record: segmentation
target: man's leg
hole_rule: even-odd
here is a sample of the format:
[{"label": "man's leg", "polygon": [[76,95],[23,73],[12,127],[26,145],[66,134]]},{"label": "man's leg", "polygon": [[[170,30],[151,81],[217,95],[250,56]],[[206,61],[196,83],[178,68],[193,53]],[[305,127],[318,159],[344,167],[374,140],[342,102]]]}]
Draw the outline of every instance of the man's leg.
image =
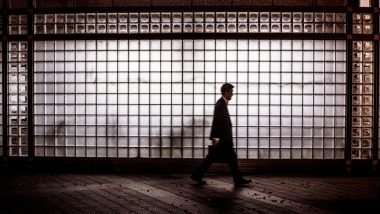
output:
[{"label": "man's leg", "polygon": [[195,171],[191,177],[197,180],[201,180],[206,172],[213,162],[214,156],[215,155],[213,151],[212,153],[208,154],[205,159],[204,159],[200,165]]},{"label": "man's leg", "polygon": [[241,173],[238,167],[237,155],[236,154],[233,148],[230,148],[227,152],[227,159],[229,168],[233,177],[235,183],[240,181],[243,178]]}]

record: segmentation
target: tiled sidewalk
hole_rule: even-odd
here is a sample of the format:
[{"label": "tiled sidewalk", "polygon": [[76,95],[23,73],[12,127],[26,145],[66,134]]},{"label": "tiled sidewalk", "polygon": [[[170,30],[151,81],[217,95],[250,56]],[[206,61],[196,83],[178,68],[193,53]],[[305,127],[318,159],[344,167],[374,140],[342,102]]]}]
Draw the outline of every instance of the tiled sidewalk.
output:
[{"label": "tiled sidewalk", "polygon": [[309,213],[371,213],[380,213],[380,204],[379,193],[380,177],[337,176],[283,175],[260,175],[246,176],[253,179],[253,183],[246,187],[235,188],[232,184],[232,178],[228,175],[213,174],[206,177],[207,185],[199,186],[193,183],[189,178],[190,174],[75,174],[63,173],[59,174],[36,173],[32,174],[0,174],[0,213]]}]

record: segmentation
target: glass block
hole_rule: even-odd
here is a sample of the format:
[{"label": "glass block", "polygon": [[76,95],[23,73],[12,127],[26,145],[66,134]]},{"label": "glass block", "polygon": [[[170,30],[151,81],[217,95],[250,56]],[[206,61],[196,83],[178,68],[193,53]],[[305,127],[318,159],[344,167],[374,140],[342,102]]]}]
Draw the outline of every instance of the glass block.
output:
[{"label": "glass block", "polygon": [[352,44],[352,49],[356,51],[361,51],[362,49],[362,42],[360,41],[353,41]]},{"label": "glass block", "polygon": [[206,27],[205,31],[208,33],[216,32],[215,31],[215,27],[214,23],[206,23],[206,25],[205,23]]},{"label": "glass block", "polygon": [[174,23],[173,25],[172,32],[175,33],[181,33],[182,31],[182,24],[178,23]]},{"label": "glass block", "polygon": [[352,92],[354,94],[361,94],[362,93],[361,89],[362,89],[361,85],[355,85],[357,84],[353,85]]},{"label": "glass block", "polygon": [[314,27],[315,33],[323,33],[324,31],[324,24],[320,23],[322,24],[315,24]]},{"label": "glass block", "polygon": [[169,23],[162,23],[161,26],[161,32],[164,33],[170,33],[171,31],[171,24]]},{"label": "glass block", "polygon": [[293,27],[292,32],[296,33],[300,33],[303,32],[302,24],[293,24]]},{"label": "glass block", "polygon": [[128,13],[118,13],[118,22],[121,23],[127,23],[128,21]]},{"label": "glass block", "polygon": [[359,95],[354,96],[352,97],[352,101],[353,103],[351,104],[356,105],[361,105],[362,103],[362,97]]},{"label": "glass block", "polygon": [[96,25],[94,24],[87,24],[86,27],[86,33],[87,33],[91,34],[96,33]]},{"label": "glass block", "polygon": [[23,25],[27,25],[28,24],[28,20],[27,15],[20,15],[19,18],[19,24]]},{"label": "glass block", "polygon": [[362,14],[360,13],[354,13],[352,16],[353,23],[362,23]]},{"label": "glass block", "polygon": [[261,23],[265,22],[269,22],[270,20],[269,12],[260,12],[260,21]]},{"label": "glass block", "polygon": [[193,24],[184,24],[183,31],[185,33],[192,33],[193,31]]},{"label": "glass block", "polygon": [[86,31],[86,25],[84,24],[77,24],[76,27],[76,33],[81,34],[85,33]]},{"label": "glass block", "polygon": [[238,15],[238,22],[247,22],[248,20],[248,13],[246,12],[239,12]]},{"label": "glass block", "polygon": [[225,33],[226,31],[226,25],[223,23],[217,23],[216,26],[216,32],[219,33]]},{"label": "glass block", "polygon": [[65,17],[65,23],[67,23],[74,24],[75,22],[75,14],[66,14]]},{"label": "glass block", "polygon": [[363,41],[363,45],[361,46],[363,46],[363,50],[366,51],[372,51],[372,42],[368,41]]},{"label": "glass block", "polygon": [[[112,33],[116,34],[118,29],[117,26],[117,24],[108,24],[107,27],[107,33]],[[147,23],[147,30],[149,33],[149,26]]]},{"label": "glass block", "polygon": [[297,22],[295,23],[299,22],[302,22],[303,18],[302,20],[302,13],[298,12],[294,12],[293,15],[293,22]]},{"label": "glass block", "polygon": [[370,139],[362,139],[361,143],[361,147],[364,148],[371,148],[372,146],[372,140]]},{"label": "glass block", "polygon": [[[85,23],[89,24],[93,24],[96,23],[96,14],[94,13],[87,13],[85,19],[86,17],[86,19]],[[83,17],[80,18],[83,19]]]},{"label": "glass block", "polygon": [[129,22],[132,23],[137,23],[139,18],[138,13],[129,13]]},{"label": "glass block", "polygon": [[355,127],[360,127],[361,125],[361,117],[353,117],[352,120],[352,126]]},{"label": "glass block", "polygon": [[372,23],[372,14],[370,14],[364,13],[362,17],[363,19],[363,23],[366,24]]},{"label": "glass block", "polygon": [[288,33],[292,32],[292,25],[289,23],[283,23],[282,26],[282,32],[284,33]]},{"label": "glass block", "polygon": [[19,113],[24,115],[27,114],[27,106],[25,105],[19,105]]},{"label": "glass block", "polygon": [[318,13],[314,13],[314,22],[324,22],[324,13],[320,12],[316,12]]},{"label": "glass block", "polygon": [[331,23],[326,23],[324,27],[325,34],[326,33],[334,33],[335,31],[335,24]]},{"label": "glass block", "polygon": [[48,34],[55,34],[55,25],[53,24],[48,24],[46,25],[45,26],[45,33]]},{"label": "glass block", "polygon": [[161,13],[161,22],[168,23],[172,22],[171,21],[171,13]]},{"label": "glass block", "polygon": [[353,128],[352,131],[352,138],[361,138],[361,129],[359,128]]},{"label": "glass block", "polygon": [[250,24],[249,27],[249,32],[254,33],[255,33],[259,32],[259,25],[257,24]]},{"label": "glass block", "polygon": [[56,24],[56,33],[59,34],[64,34],[65,32],[65,24]]},{"label": "glass block", "polygon": [[138,30],[138,24],[129,24],[129,33],[138,33],[139,28]]},{"label": "glass block", "polygon": [[215,14],[212,12],[206,12],[205,15],[205,22],[215,22]]},{"label": "glass block", "polygon": [[128,33],[128,24],[120,24],[119,22],[118,29],[118,33]]},{"label": "glass block", "polygon": [[204,31],[204,27],[203,24],[199,23],[196,23],[194,26],[194,32],[197,33],[202,33]]},{"label": "glass block", "polygon": [[304,24],[304,33],[313,33],[314,31],[313,26],[315,26],[311,23],[307,24]]},{"label": "glass block", "polygon": [[345,23],[346,21],[346,14],[344,13],[336,13],[335,20],[337,22],[341,23]]},{"label": "glass block", "polygon": [[247,33],[248,31],[248,25],[247,24],[239,23],[238,26],[238,32],[241,33]]},{"label": "glass block", "polygon": [[160,33],[160,24],[151,24],[151,33]]},{"label": "glass block", "polygon": [[65,32],[67,34],[74,34],[75,32],[75,24],[66,24],[65,27],[66,27]]},{"label": "glass block", "polygon": [[362,79],[360,74],[354,73],[353,76],[352,82],[355,83],[362,83]]},{"label": "glass block", "polygon": [[364,52],[363,55],[363,61],[366,62],[372,62],[373,58],[372,52]]},{"label": "glass block", "polygon": [[270,30],[269,23],[264,23],[260,24],[260,33],[268,33]]},{"label": "glass block", "polygon": [[[118,19],[118,17],[117,13],[108,13],[107,16],[107,22],[110,23],[116,24]],[[148,18],[147,19],[149,20],[149,15],[147,15]]]},{"label": "glass block", "polygon": [[82,13],[78,13],[77,15],[76,13],[76,23],[80,23],[85,24],[86,22],[86,14]]},{"label": "glass block", "polygon": [[335,14],[333,13],[325,13],[325,22],[335,22]]},{"label": "glass block", "polygon": [[[201,12],[195,12],[194,15],[194,21],[198,23],[200,23],[204,21],[204,14]],[[195,27],[196,29],[196,26]]]},{"label": "glass block", "polygon": [[9,19],[8,20],[9,24],[14,25],[20,24],[19,23],[19,16],[17,15],[9,15]]},{"label": "glass block", "polygon": [[[363,95],[363,102],[362,100],[363,105],[372,105],[372,96],[368,95]],[[365,113],[365,109],[363,107],[363,113]],[[371,109],[370,109],[371,111],[373,110]],[[367,108],[366,106],[365,108]]]},{"label": "glass block", "polygon": [[363,94],[372,94],[373,93],[372,89],[372,85],[363,85]]},{"label": "glass block", "polygon": [[96,25],[97,29],[97,33],[106,33],[106,24],[98,24]]},{"label": "glass block", "polygon": [[10,25],[9,28],[9,34],[11,35],[15,35],[19,34],[19,30],[18,25]]},{"label": "glass block", "polygon": [[335,32],[338,33],[346,33],[346,24],[335,24]]},{"label": "glass block", "polygon": [[249,22],[258,22],[259,20],[259,13],[257,12],[250,12],[249,15]]},{"label": "glass block", "polygon": [[44,25],[40,24],[42,25],[35,25],[34,28],[34,33],[37,34],[44,34]]},{"label": "glass block", "polygon": [[[34,15],[34,23],[37,24],[43,24],[45,22],[45,18],[44,14],[38,14]],[[11,24],[10,22],[9,24]]]},{"label": "glass block", "polygon": [[279,12],[272,12],[271,15],[271,20],[272,24],[274,21],[276,23],[281,21],[281,13]]},{"label": "glass block", "polygon": [[363,116],[361,125],[364,127],[371,127],[372,125],[372,118],[370,117],[364,117]]},{"label": "glass block", "polygon": [[371,156],[371,150],[365,149],[363,149],[361,154],[361,158],[364,159],[371,159],[372,154]]},{"label": "glass block", "polygon": [[304,22],[307,22],[305,23],[309,22],[313,22],[314,18],[313,13],[311,12],[306,12],[302,15],[304,15]]},{"label": "glass block", "polygon": [[236,24],[232,23],[228,23],[227,28],[227,32],[230,33],[236,33],[237,31]]},{"label": "glass block", "polygon": [[271,32],[276,33],[281,32],[281,24],[279,23],[272,23],[271,26]]},{"label": "glass block", "polygon": [[283,23],[287,23],[292,21],[292,13],[288,12],[283,12],[282,15],[282,21]]},{"label": "glass block", "polygon": [[237,20],[237,13],[235,12],[228,12],[227,15],[227,22],[236,22]]},{"label": "glass block", "polygon": [[193,21],[193,13],[189,12],[185,12],[187,13],[183,13],[184,18],[184,22],[188,23],[192,23]]},{"label": "glass block", "polygon": [[55,14],[55,22],[57,23],[61,23],[61,24],[65,23],[65,18],[66,20],[65,15],[66,14]]},{"label": "glass block", "polygon": [[371,24],[364,24],[363,27],[363,34],[372,34],[373,30],[373,25]]},{"label": "glass block", "polygon": [[102,23],[103,24],[107,23],[107,14],[105,13],[97,13],[97,23]]},{"label": "glass block", "polygon": [[351,154],[351,158],[354,159],[360,159],[361,158],[361,154],[359,149],[352,149]]},{"label": "glass block", "polygon": [[182,21],[182,13],[173,13],[172,16],[173,22],[176,23],[181,23]]},{"label": "glass block", "polygon": [[372,132],[371,128],[362,128],[362,137],[365,138],[371,138],[372,136]]},{"label": "glass block", "polygon": [[372,116],[372,107],[368,106],[364,106],[363,108],[362,106],[362,115],[365,116]]},{"label": "glass block", "polygon": [[362,60],[362,53],[360,52],[353,52],[353,61],[356,62],[361,62]]},{"label": "glass block", "polygon": [[372,63],[363,63],[363,72],[365,72],[372,73],[373,69]]}]

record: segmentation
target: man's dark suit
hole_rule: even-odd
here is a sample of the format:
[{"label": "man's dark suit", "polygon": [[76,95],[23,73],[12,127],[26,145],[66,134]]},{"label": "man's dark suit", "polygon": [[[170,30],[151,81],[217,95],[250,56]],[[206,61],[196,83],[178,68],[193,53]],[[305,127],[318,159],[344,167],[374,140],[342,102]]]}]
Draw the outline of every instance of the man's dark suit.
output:
[{"label": "man's dark suit", "polygon": [[237,156],[236,155],[233,146],[232,125],[226,102],[222,96],[215,105],[213,121],[210,136],[210,140],[216,138],[220,139],[219,143],[212,149],[201,164],[194,173],[192,177],[198,178],[202,178],[207,170],[211,165],[212,163],[221,158],[225,160],[228,164],[234,180],[236,182],[240,181],[243,178],[238,168]]}]

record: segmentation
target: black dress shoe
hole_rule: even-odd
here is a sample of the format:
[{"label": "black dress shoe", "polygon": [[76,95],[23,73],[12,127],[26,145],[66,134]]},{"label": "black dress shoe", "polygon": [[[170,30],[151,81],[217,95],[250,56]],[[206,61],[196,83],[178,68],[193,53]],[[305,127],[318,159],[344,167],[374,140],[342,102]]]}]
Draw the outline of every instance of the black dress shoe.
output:
[{"label": "black dress shoe", "polygon": [[242,186],[250,183],[253,181],[250,179],[245,179],[243,178],[239,180],[234,182],[234,185],[237,186]]},{"label": "black dress shoe", "polygon": [[200,185],[203,185],[208,184],[203,180],[201,179],[203,178],[198,178],[194,176],[191,176],[191,179],[196,182]]}]

